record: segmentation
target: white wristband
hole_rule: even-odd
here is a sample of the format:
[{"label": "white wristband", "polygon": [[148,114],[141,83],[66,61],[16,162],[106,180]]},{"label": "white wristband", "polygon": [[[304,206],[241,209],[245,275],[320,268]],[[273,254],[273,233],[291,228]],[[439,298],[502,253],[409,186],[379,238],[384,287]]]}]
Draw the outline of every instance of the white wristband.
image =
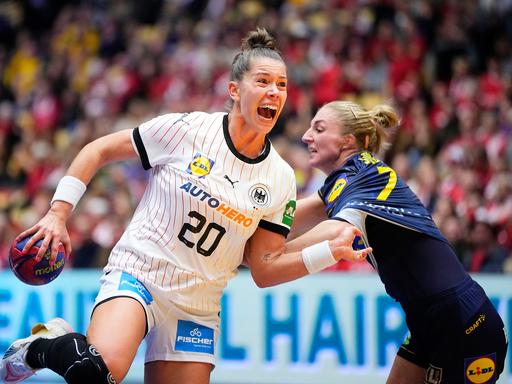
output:
[{"label": "white wristband", "polygon": [[328,267],[337,263],[337,260],[333,256],[330,249],[329,244],[327,240],[317,243],[302,250],[302,258],[306,268],[310,274],[318,272]]},{"label": "white wristband", "polygon": [[82,181],[75,177],[71,176],[64,176],[59,182],[53,197],[50,204],[51,205],[57,200],[66,202],[72,205],[74,209],[85,192],[87,187]]}]

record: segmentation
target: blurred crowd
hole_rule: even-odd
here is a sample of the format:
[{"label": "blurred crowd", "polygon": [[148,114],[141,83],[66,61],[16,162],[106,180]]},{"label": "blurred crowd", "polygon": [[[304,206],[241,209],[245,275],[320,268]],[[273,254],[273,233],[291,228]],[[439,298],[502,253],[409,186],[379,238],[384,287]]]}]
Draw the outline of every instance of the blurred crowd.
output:
[{"label": "blurred crowd", "polygon": [[[205,0],[85,1],[31,0],[0,2],[0,268],[6,267],[8,248],[17,234],[33,224],[44,214],[57,183],[76,154],[88,142],[104,134],[133,127],[154,116],[168,112],[225,110],[230,65],[244,35],[256,26],[264,26],[275,35],[288,66],[289,94],[286,108],[271,137],[275,147],[295,169],[299,197],[316,191],[325,176],[308,167],[308,154],[300,139],[312,115],[323,103],[336,99],[351,99],[368,106],[382,102],[391,103],[401,112],[402,122],[385,157],[424,202],[470,272],[512,273],[512,0],[267,0]],[[68,225],[74,251],[68,264],[74,268],[103,267],[109,252],[121,234],[144,190],[147,175],[137,160],[106,166],[93,180]],[[366,265],[340,263],[333,270],[368,270]]]}]

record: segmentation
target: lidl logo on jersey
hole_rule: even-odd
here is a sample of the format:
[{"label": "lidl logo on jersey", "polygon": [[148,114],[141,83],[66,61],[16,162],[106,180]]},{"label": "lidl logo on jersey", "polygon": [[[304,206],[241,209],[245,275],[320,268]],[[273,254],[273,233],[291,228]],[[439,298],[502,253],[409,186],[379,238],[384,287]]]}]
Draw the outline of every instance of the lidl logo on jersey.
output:
[{"label": "lidl logo on jersey", "polygon": [[286,205],[285,210],[283,214],[282,223],[290,227],[292,225],[296,209],[296,201],[294,200],[289,200],[287,204]]},{"label": "lidl logo on jersey", "polygon": [[177,351],[195,352],[199,353],[214,354],[214,333],[213,329],[193,322],[192,321],[178,320],[176,332],[175,349]]},{"label": "lidl logo on jersey", "polygon": [[465,369],[465,384],[482,384],[487,383],[494,382],[495,376],[495,364],[496,358],[494,353],[489,355],[466,359],[464,363]]},{"label": "lidl logo on jersey", "polygon": [[330,203],[336,199],[340,194],[347,183],[347,179],[345,174],[342,174],[340,178],[337,179],[330,193],[329,194],[327,199],[328,203]]},{"label": "lidl logo on jersey", "polygon": [[201,178],[204,177],[210,173],[214,165],[214,161],[210,159],[206,156],[200,153],[196,153],[193,159],[189,165],[187,171],[190,174],[197,176]]}]

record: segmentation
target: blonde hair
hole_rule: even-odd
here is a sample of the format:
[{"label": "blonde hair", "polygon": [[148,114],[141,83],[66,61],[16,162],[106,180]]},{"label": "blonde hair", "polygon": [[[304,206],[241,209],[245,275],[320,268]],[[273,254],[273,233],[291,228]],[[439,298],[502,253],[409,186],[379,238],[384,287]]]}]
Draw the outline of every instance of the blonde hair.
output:
[{"label": "blonde hair", "polygon": [[342,126],[344,134],[352,134],[355,136],[358,150],[366,150],[374,153],[383,154],[385,150],[389,148],[390,144],[388,140],[389,136],[393,129],[397,127],[400,121],[399,116],[394,108],[386,104],[379,104],[368,110],[356,103],[349,101],[334,101],[324,105],[323,108],[328,108],[334,111],[339,119]]}]

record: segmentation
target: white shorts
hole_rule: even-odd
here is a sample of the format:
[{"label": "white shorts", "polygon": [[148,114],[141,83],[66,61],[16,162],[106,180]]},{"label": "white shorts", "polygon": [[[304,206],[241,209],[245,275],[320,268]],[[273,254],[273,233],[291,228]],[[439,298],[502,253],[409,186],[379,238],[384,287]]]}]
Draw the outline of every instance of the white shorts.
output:
[{"label": "white shorts", "polygon": [[209,363],[215,365],[214,349],[219,335],[219,325],[220,321],[218,313],[213,313],[205,315],[190,314],[174,305],[170,300],[160,297],[157,292],[151,292],[138,280],[128,273],[116,270],[104,274],[100,280],[101,286],[93,308],[106,301],[119,297],[130,297],[138,301],[144,308],[147,322],[146,347],[145,361],[184,361]]}]

